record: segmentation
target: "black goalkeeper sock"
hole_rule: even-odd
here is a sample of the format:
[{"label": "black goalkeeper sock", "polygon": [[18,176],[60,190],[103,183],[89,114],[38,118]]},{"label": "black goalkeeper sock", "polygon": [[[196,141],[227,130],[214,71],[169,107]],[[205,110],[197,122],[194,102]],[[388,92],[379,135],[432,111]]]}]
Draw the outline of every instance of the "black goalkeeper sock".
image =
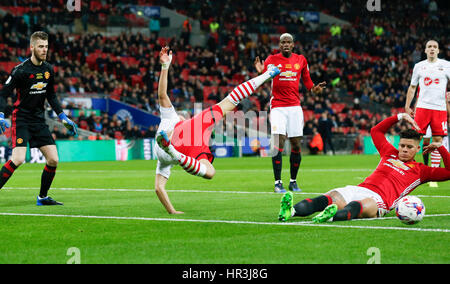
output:
[{"label": "black goalkeeper sock", "polygon": [[8,160],[1,169],[0,172],[0,188],[2,188],[6,183],[14,172],[17,167],[11,160]]},{"label": "black goalkeeper sock", "polygon": [[274,177],[276,181],[281,180],[282,164],[282,153],[283,149],[278,149],[277,148],[275,149],[279,151],[278,152],[276,155],[272,157],[272,161],[273,167]]},{"label": "black goalkeeper sock", "polygon": [[39,197],[44,198],[47,196],[48,192],[54,178],[56,170],[56,167],[51,167],[53,166],[46,165],[44,168],[41,178],[41,186],[40,190]]},{"label": "black goalkeeper sock", "polygon": [[[428,165],[429,157],[429,153],[425,153],[427,154],[422,154],[423,158],[423,163],[426,165]],[[429,143],[423,143],[422,150],[423,148],[424,147],[425,147],[429,145]]]},{"label": "black goalkeeper sock", "polygon": [[291,178],[292,180],[296,180],[297,176],[301,161],[301,155],[300,151],[296,152],[292,151],[290,157],[290,172]]},{"label": "black goalkeeper sock", "polygon": [[342,209],[337,211],[337,212],[333,218],[333,221],[344,221],[353,219],[359,216],[362,212],[363,207],[362,206],[361,202],[357,201],[353,201],[349,203]]},{"label": "black goalkeeper sock", "polygon": [[301,217],[308,216],[316,212],[318,212],[324,210],[328,205],[332,204],[332,200],[330,196],[326,195],[321,195],[310,200],[309,198],[308,198],[301,201],[294,205],[295,212],[295,216],[299,216]]}]

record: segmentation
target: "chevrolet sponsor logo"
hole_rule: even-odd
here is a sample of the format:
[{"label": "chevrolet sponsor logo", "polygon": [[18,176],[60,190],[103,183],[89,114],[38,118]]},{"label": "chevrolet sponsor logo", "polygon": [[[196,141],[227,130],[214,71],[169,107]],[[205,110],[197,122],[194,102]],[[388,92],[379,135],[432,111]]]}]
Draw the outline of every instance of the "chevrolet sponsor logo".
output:
[{"label": "chevrolet sponsor logo", "polygon": [[32,85],[30,89],[41,90],[45,88],[47,84],[47,83],[42,82],[38,82],[38,83]]},{"label": "chevrolet sponsor logo", "polygon": [[398,168],[400,168],[404,170],[409,170],[410,168],[403,162],[397,159],[390,159],[386,160],[388,161],[393,165]]},{"label": "chevrolet sponsor logo", "polygon": [[281,75],[278,76],[289,77],[295,77],[297,76],[297,72],[293,72],[289,70],[287,71],[285,71],[279,74]]}]

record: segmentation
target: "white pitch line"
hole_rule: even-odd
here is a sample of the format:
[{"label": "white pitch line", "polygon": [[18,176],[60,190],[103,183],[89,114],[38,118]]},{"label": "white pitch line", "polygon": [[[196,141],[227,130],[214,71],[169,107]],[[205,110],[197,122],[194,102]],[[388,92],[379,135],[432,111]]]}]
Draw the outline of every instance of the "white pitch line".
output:
[{"label": "white pitch line", "polygon": [[[215,193],[238,194],[270,194],[277,195],[281,196],[281,194],[270,191],[262,192],[237,191],[219,190],[213,191],[209,190],[166,190],[167,192],[182,193]],[[73,191],[106,191],[129,192],[152,192],[156,189],[135,189],[115,188],[117,189],[111,188],[51,188],[52,190]],[[39,187],[4,187],[4,189],[13,190],[21,189],[24,190],[39,190]],[[299,192],[295,192],[295,194],[307,194],[318,195],[323,193]]]},{"label": "white pitch line", "polygon": [[[280,194],[269,191],[261,192],[239,191],[217,190],[211,191],[213,190],[166,190],[167,192],[182,193],[214,193],[237,194],[261,194],[282,195]],[[156,189],[141,189],[111,188],[51,188],[52,190],[73,191],[102,191],[125,192],[152,192]],[[13,190],[21,189],[24,190],[38,190],[38,187],[4,187],[4,189]],[[450,198],[450,196],[426,195],[414,195],[421,198]],[[314,192],[295,192],[294,195],[321,195],[325,192],[320,193]]]},{"label": "white pitch line", "polygon": [[[106,173],[135,172],[152,172],[156,169],[131,169],[109,170],[70,170],[58,169],[57,172],[60,173]],[[303,172],[371,172],[375,169],[344,169],[302,169]],[[273,172],[273,169],[245,169],[245,172]],[[242,173],[242,169],[218,169],[219,172],[237,172]],[[21,169],[20,172],[31,172],[42,173],[42,170],[38,169],[34,170],[30,169]],[[176,168],[172,170],[179,171],[185,171],[180,168]]]},{"label": "white pitch line", "polygon": [[185,219],[156,218],[140,217],[131,217],[109,216],[100,216],[78,215],[68,215],[46,214],[20,213],[0,213],[0,215],[7,216],[21,216],[44,217],[76,218],[97,219],[129,220],[153,221],[176,222],[212,223],[240,224],[261,225],[290,226],[300,226],[323,227],[343,228],[358,229],[390,230],[416,231],[425,232],[438,232],[449,233],[450,229],[432,229],[409,227],[389,227],[367,226],[338,225],[330,224],[315,224],[309,221],[288,223],[272,222],[237,221],[229,220],[207,220]]}]

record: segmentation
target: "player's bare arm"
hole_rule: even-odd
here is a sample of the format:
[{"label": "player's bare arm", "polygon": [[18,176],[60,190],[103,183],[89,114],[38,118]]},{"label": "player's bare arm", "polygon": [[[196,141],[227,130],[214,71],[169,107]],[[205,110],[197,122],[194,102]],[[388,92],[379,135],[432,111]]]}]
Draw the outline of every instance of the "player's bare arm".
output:
[{"label": "player's bare arm", "polygon": [[160,174],[156,174],[155,179],[155,191],[160,201],[166,209],[169,214],[182,214],[185,212],[175,210],[175,209],[172,204],[165,189],[165,185],[166,185],[168,179]]},{"label": "player's bare arm", "polygon": [[262,73],[264,69],[264,59],[262,62],[259,57],[260,56],[256,56],[255,61],[254,59],[254,64],[256,71],[257,69],[258,74]]},{"label": "player's bare arm", "polygon": [[430,153],[437,149],[441,146],[442,146],[442,143],[440,142],[433,142],[428,145],[424,147],[423,148],[423,153]]},{"label": "player's bare arm", "polygon": [[450,121],[450,92],[446,92],[446,101],[447,117],[447,121]]},{"label": "player's bare arm", "polygon": [[415,110],[411,108],[411,103],[414,97],[414,96],[417,86],[410,85],[407,92],[405,107],[405,112],[411,116],[414,117],[415,113]]},{"label": "player's bare arm", "polygon": [[172,58],[172,51],[169,51],[169,47],[167,46],[162,48],[159,55],[160,59],[160,62],[162,66],[159,80],[158,91],[158,97],[159,103],[161,107],[168,108],[172,107],[172,105],[170,99],[167,94],[168,76],[168,69],[169,69]]},{"label": "player's bare arm", "polygon": [[420,131],[421,130],[416,121],[407,113],[401,113],[403,114],[399,114],[399,118],[409,123],[416,131]]}]

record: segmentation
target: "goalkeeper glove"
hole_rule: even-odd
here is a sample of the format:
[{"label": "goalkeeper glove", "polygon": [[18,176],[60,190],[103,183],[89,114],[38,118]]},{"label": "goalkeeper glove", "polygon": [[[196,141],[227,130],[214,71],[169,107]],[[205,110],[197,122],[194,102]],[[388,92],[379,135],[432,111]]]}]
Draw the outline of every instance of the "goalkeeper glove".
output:
[{"label": "goalkeeper glove", "polygon": [[78,136],[77,125],[71,120],[70,120],[64,112],[63,112],[58,115],[58,116],[60,120],[61,120],[63,124],[68,130],[69,135],[76,137]]},{"label": "goalkeeper glove", "polygon": [[2,112],[0,112],[0,131],[2,135],[5,132],[6,128],[9,128],[9,124],[4,118],[4,113]]}]

